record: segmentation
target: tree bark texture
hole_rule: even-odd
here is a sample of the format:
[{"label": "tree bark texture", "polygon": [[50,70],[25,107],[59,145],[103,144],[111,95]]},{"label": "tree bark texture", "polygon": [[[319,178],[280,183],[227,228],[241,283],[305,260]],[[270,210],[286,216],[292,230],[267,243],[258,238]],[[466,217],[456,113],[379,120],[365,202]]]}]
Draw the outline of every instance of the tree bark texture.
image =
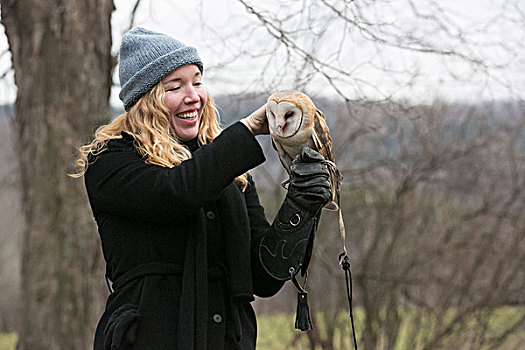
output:
[{"label": "tree bark texture", "polygon": [[110,19],[113,8],[113,0],[0,0],[2,17],[9,43],[18,91],[15,106],[16,148],[23,192],[22,205],[26,223],[23,240],[22,257],[22,328],[19,335],[19,349],[87,349],[91,347],[95,324],[102,308],[103,275],[99,242],[85,193],[82,180],[69,178],[66,174],[71,171],[76,154],[75,148],[87,141],[95,125],[109,118],[109,97],[111,82],[111,36]]}]

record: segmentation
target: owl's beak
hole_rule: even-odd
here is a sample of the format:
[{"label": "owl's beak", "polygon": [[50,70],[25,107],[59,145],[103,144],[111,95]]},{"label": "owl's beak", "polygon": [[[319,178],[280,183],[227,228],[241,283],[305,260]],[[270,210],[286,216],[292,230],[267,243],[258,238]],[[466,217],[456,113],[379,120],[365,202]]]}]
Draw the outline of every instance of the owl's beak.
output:
[{"label": "owl's beak", "polygon": [[287,126],[286,120],[283,117],[282,120],[279,120],[277,126],[277,130],[278,132],[281,136],[284,135],[285,130]]},{"label": "owl's beak", "polygon": [[278,125],[277,128],[278,133],[282,136],[284,135],[285,131],[287,125],[285,124],[284,126]]}]

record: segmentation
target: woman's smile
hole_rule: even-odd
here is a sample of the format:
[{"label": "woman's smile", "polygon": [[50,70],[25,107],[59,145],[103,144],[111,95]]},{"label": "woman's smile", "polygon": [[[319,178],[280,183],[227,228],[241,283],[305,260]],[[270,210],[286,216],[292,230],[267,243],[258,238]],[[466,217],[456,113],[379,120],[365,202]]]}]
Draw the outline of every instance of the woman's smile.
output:
[{"label": "woman's smile", "polygon": [[195,111],[178,114],[174,115],[178,118],[189,121],[192,121],[196,119],[198,115],[198,111],[196,109]]}]

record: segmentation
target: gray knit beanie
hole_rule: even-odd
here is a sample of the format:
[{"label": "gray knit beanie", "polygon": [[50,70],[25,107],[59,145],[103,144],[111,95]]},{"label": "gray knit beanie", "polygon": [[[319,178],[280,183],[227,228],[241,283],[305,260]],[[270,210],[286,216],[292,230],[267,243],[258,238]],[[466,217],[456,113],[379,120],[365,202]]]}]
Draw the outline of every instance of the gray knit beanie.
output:
[{"label": "gray knit beanie", "polygon": [[131,30],[123,36],[119,54],[119,76],[121,87],[119,98],[123,101],[125,110],[128,111],[140,98],[143,95],[156,85],[162,78],[174,70],[184,65],[193,64],[197,65],[202,74],[203,70],[203,65],[195,48],[187,46],[167,35],[155,32],[139,27]]}]

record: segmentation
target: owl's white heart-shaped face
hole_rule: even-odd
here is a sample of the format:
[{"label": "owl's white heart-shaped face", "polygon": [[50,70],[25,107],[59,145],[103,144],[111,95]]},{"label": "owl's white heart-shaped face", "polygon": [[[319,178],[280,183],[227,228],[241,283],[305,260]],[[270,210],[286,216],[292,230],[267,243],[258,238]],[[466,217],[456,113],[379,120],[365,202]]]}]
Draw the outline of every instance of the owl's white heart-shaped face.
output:
[{"label": "owl's white heart-shaped face", "polygon": [[303,116],[301,109],[291,102],[285,101],[278,103],[274,101],[268,101],[267,106],[267,110],[266,112],[270,130],[270,133],[281,138],[287,138],[296,134],[301,127]]}]

